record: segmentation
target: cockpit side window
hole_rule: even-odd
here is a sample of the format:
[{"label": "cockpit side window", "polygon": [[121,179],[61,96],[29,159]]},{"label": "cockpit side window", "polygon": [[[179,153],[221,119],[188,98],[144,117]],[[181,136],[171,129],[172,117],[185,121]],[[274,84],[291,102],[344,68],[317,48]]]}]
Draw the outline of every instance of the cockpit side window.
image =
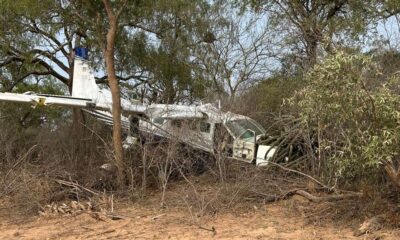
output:
[{"label": "cockpit side window", "polygon": [[[249,130],[250,130],[254,131],[255,135],[265,134],[265,130],[257,123],[253,120],[247,119],[238,119],[227,122],[226,125],[233,134],[237,137],[241,137],[245,138],[251,135],[251,134],[245,132]],[[242,134],[246,133],[245,135]]]}]

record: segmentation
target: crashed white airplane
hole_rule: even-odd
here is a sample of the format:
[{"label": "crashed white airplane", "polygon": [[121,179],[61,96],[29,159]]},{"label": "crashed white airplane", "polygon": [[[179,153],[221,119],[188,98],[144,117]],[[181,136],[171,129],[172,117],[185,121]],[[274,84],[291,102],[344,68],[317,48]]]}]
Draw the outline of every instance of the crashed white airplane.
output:
[{"label": "crashed white airplane", "polygon": [[[129,114],[132,118],[122,117],[123,127],[130,132],[134,129],[138,129],[141,135],[149,135],[170,139],[176,139],[197,149],[211,153],[215,153],[216,149],[225,149],[226,154],[231,158],[261,165],[266,165],[276,152],[277,148],[259,144],[259,140],[264,137],[266,133],[263,127],[253,120],[247,117],[229,112],[227,113],[221,111],[210,104],[194,106],[163,104],[156,104],[146,105],[132,102],[121,98],[121,106],[124,114]],[[53,106],[78,107],[108,124],[112,125],[112,118],[111,113],[112,104],[111,91],[104,89],[100,89],[96,84],[94,75],[88,63],[86,49],[77,48],[74,64],[73,87],[72,96],[64,96],[28,93],[23,94],[9,93],[0,93],[0,101],[27,103],[37,106]],[[135,138],[131,136],[125,140],[125,145],[134,143]],[[221,133],[225,134],[223,138]]]}]

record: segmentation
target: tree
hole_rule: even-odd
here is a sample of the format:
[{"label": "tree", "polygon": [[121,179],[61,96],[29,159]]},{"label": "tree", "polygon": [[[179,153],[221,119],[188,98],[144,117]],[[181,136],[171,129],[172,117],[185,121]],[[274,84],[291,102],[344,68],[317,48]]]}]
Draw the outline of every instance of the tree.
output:
[{"label": "tree", "polygon": [[272,57],[273,41],[268,26],[269,23],[266,15],[257,15],[245,13],[240,13],[238,9],[230,7],[229,3],[214,4],[208,18],[212,19],[209,32],[209,42],[196,46],[194,55],[195,57],[195,63],[199,65],[202,76],[213,84],[209,91],[216,91],[217,94],[211,95],[222,100],[228,95],[230,101],[234,100],[237,95],[256,83],[274,70],[278,66]]},{"label": "tree", "polygon": [[[143,20],[132,18],[126,24],[124,28],[128,31],[142,33],[147,39],[146,45],[142,45],[140,59],[139,56],[134,57],[137,65],[148,71],[149,81],[139,87],[142,91],[141,96],[152,102],[165,103],[188,102],[192,102],[205,96],[205,91],[209,85],[209,81],[199,74],[201,69],[193,59],[195,54],[194,49],[197,47],[204,47],[205,41],[205,37],[208,33],[209,27],[211,20],[207,18],[210,8],[210,4],[206,1],[161,0],[152,2],[148,16]],[[133,56],[128,53],[126,56]],[[157,16],[153,19],[151,16]]]},{"label": "tree", "polygon": [[257,11],[267,12],[275,26],[276,30],[280,32],[282,37],[282,44],[280,54],[284,61],[290,61],[289,65],[295,64],[303,69],[308,69],[316,63],[319,57],[324,55],[324,52],[331,53],[335,50],[335,44],[340,44],[344,41],[348,41],[350,36],[356,37],[365,30],[370,18],[367,17],[365,9],[373,6],[360,1],[350,0],[268,0],[250,0],[244,2],[248,5],[250,5]]},{"label": "tree", "polygon": [[106,42],[104,48],[104,55],[106,64],[106,68],[108,75],[108,82],[111,90],[112,98],[113,131],[113,139],[115,154],[115,160],[118,172],[117,176],[119,185],[122,186],[124,183],[124,164],[123,155],[122,138],[121,115],[122,114],[120,90],[118,80],[116,76],[115,69],[115,43],[117,35],[118,27],[118,19],[121,13],[124,9],[127,2],[127,0],[124,1],[120,7],[115,10],[115,7],[111,6],[110,0],[103,0],[104,7],[107,14],[108,22],[108,28],[106,38]]},{"label": "tree", "polygon": [[[12,91],[18,84],[31,79],[36,76],[50,76],[58,80],[67,86],[70,94],[72,90],[73,75],[74,45],[80,45],[83,38],[83,33],[72,22],[70,16],[65,10],[63,6],[60,2],[51,0],[41,1],[19,1],[17,5],[15,2],[6,0],[1,2],[0,8],[4,11],[1,17],[2,26],[8,26],[0,29],[0,50],[2,57],[0,60],[0,68],[2,78],[3,91]],[[77,109],[73,109],[74,128],[76,133],[82,133],[83,127],[82,122],[84,121],[82,113]]]},{"label": "tree", "polygon": [[71,1],[69,7],[80,21],[79,26],[90,25],[87,29],[87,41],[95,48],[101,49],[104,58],[107,75],[105,78],[111,91],[112,99],[113,133],[114,160],[117,170],[117,181],[119,186],[122,187],[125,185],[125,166],[123,154],[122,139],[122,130],[121,117],[122,113],[121,104],[121,96],[119,84],[116,73],[115,60],[115,53],[116,43],[118,35],[121,30],[119,19],[126,6],[129,1],[126,0],[121,3],[117,3],[106,0],[100,1]]}]

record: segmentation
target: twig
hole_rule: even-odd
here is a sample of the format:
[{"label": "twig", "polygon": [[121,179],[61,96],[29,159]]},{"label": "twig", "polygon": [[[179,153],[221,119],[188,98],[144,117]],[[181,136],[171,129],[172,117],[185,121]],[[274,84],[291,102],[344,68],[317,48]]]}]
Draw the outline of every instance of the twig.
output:
[{"label": "twig", "polygon": [[17,160],[17,161],[9,170],[5,175],[2,180],[3,180],[5,186],[0,194],[0,198],[1,197],[5,195],[10,191],[9,189],[17,179],[16,178],[11,181],[10,183],[6,184],[8,182],[7,179],[8,177],[14,169],[26,159],[37,146],[38,145],[34,145],[21,157]]},{"label": "twig", "polygon": [[104,214],[112,220],[124,220],[122,219],[133,218],[131,217],[122,215],[111,213],[106,213],[108,214]]},{"label": "twig", "polygon": [[297,194],[307,199],[312,202],[336,201],[351,198],[358,198],[363,196],[363,194],[358,192],[349,193],[345,194],[330,195],[318,197],[311,194],[301,189],[293,189],[281,195],[271,195],[258,192],[254,191],[249,191],[251,192],[264,197],[264,201],[267,202],[273,202],[286,199],[289,197]]},{"label": "twig", "polygon": [[116,231],[115,229],[111,229],[106,231],[105,231],[98,234],[96,235],[101,235],[109,233],[112,233]]},{"label": "twig", "polygon": [[95,131],[85,124],[83,123],[80,124],[83,126],[98,137],[103,143],[104,145],[107,150],[108,151],[112,153],[111,147],[110,149],[109,146],[103,138]]},{"label": "twig", "polygon": [[152,220],[155,220],[167,214],[160,214],[158,215],[153,217]]},{"label": "twig", "polygon": [[304,173],[297,170],[291,169],[283,166],[279,164],[273,162],[269,162],[269,164],[271,164],[280,168],[286,171],[293,172],[308,178],[313,181],[315,182],[324,188],[329,189],[331,189],[331,187],[329,187],[316,179],[309,175]]},{"label": "twig", "polygon": [[58,183],[62,185],[74,188],[82,191],[83,190],[90,193],[94,195],[99,195],[100,193],[82,186],[76,183],[72,182],[70,182],[62,180],[54,180]]},{"label": "twig", "polygon": [[95,231],[95,229],[84,226],[81,226],[81,228],[92,231]]},{"label": "twig", "polygon": [[111,194],[111,212],[114,212],[114,203],[113,194]]},{"label": "twig", "polygon": [[20,157],[17,161],[11,168],[7,173],[4,178],[5,179],[6,179],[8,175],[12,172],[13,169],[17,167],[20,163],[24,161],[38,145],[36,145],[32,146],[22,157]]},{"label": "twig", "polygon": [[211,229],[203,227],[199,225],[198,224],[198,228],[204,230],[208,231],[213,232],[214,237],[217,233],[215,228],[213,225]]},{"label": "twig", "polygon": [[250,192],[263,197],[265,203],[270,202],[274,202],[283,198],[281,197],[286,195],[287,194],[282,195],[278,196],[280,195],[274,195],[261,193],[256,191],[251,191],[250,189]]}]

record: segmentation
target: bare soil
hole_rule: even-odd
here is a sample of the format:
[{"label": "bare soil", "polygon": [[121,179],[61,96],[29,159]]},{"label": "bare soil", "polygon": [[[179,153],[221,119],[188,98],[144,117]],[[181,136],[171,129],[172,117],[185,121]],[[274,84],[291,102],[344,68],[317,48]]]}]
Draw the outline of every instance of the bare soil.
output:
[{"label": "bare soil", "polygon": [[337,228],[333,226],[322,227],[310,225],[306,225],[300,216],[288,216],[282,204],[272,204],[261,210],[243,214],[224,214],[201,220],[198,224],[193,224],[191,217],[185,210],[171,209],[160,211],[135,207],[123,209],[124,215],[128,219],[115,221],[111,220],[107,221],[98,220],[85,213],[72,217],[59,217],[51,219],[40,218],[24,223],[2,222],[0,226],[0,238],[5,239],[136,239],[210,239],[214,238],[221,239],[354,239],[351,228]]},{"label": "bare soil", "polygon": [[[0,239],[149,239],[283,239],[326,239],[330,240],[343,239],[400,239],[399,207],[395,204],[388,205],[387,201],[378,198],[374,200],[370,198],[330,202],[312,203],[298,195],[293,196],[288,199],[272,203],[265,203],[259,199],[254,199],[254,196],[236,196],[237,204],[229,205],[233,200],[227,197],[227,201],[220,200],[209,204],[210,207],[202,212],[198,208],[190,195],[190,186],[182,182],[178,182],[170,185],[166,193],[166,207],[160,208],[161,192],[149,192],[145,199],[137,200],[133,203],[126,199],[115,199],[114,213],[124,217],[119,220],[113,220],[109,218],[96,218],[90,211],[85,211],[78,214],[67,215],[31,216],[19,213],[11,199],[0,199]],[[357,237],[353,234],[364,221],[378,215],[384,215],[386,226]],[[206,182],[204,176],[194,180],[199,188],[198,192],[212,200],[216,191],[211,182]],[[391,214],[387,209],[393,209]]]}]

